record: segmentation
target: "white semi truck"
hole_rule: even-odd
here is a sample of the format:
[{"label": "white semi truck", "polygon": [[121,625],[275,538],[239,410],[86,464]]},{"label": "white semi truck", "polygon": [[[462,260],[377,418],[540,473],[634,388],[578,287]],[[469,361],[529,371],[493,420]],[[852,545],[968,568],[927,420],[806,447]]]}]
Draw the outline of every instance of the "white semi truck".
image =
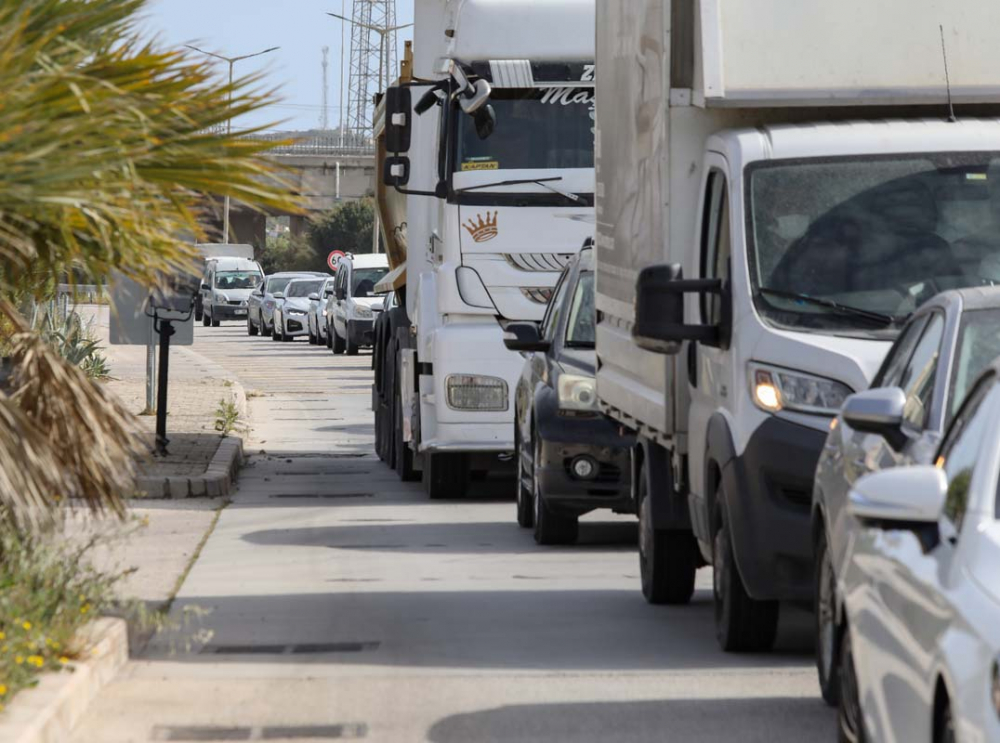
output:
[{"label": "white semi truck", "polygon": [[376,115],[379,179],[377,197],[383,237],[392,270],[376,289],[396,291],[396,308],[386,312],[376,331],[374,404],[379,452],[407,479],[420,475],[432,499],[464,495],[471,474],[501,468],[514,446],[512,396],[524,359],[503,346],[504,325],[512,321],[541,320],[561,268],[593,232],[594,174],[594,0],[416,0],[415,35],[398,81],[387,90]]},{"label": "white semi truck", "polygon": [[[814,539],[823,530],[811,511],[814,468],[835,413],[846,396],[869,386],[902,322],[917,306],[940,290],[1000,282],[1000,120],[1000,74],[995,63],[1000,39],[1000,5],[982,0],[958,3],[941,0],[799,0],[597,0],[597,222],[598,394],[606,413],[640,435],[634,458],[643,593],[650,602],[685,603],[692,595],[696,567],[713,563],[717,637],[726,651],[766,649],[774,642],[780,602],[812,600]],[[909,394],[907,426],[920,430],[926,390],[940,389],[919,374]]]}]

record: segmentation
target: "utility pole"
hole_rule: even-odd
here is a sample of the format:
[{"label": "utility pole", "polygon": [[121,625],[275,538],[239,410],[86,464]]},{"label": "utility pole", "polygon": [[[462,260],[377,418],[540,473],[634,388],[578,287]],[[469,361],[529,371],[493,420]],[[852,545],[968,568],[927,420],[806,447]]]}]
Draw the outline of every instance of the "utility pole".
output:
[{"label": "utility pole", "polygon": [[322,47],[322,83],[323,87],[322,94],[322,109],[320,125],[321,130],[325,131],[329,130],[329,54],[330,50],[329,46]]},{"label": "utility pole", "polygon": [[[272,47],[256,53],[233,57],[229,57],[206,51],[190,45],[184,45],[188,48],[207,56],[227,62],[229,67],[229,93],[228,97],[230,110],[232,106],[234,75],[234,67],[237,62],[264,55],[279,50],[281,47]],[[231,199],[228,193],[224,198],[224,211],[223,244],[229,244],[230,238],[230,219]],[[232,119],[231,114],[227,121],[227,136],[231,135],[232,129]]]},{"label": "utility pole", "polygon": [[[344,146],[344,139],[345,121],[344,114],[345,110],[344,103],[344,84],[345,42],[346,24],[342,23],[341,46],[340,73],[339,102],[339,116],[340,146],[342,150]],[[342,6],[341,10],[343,15],[346,8],[346,0],[342,0]],[[338,199],[339,197],[339,163],[338,165]]]}]

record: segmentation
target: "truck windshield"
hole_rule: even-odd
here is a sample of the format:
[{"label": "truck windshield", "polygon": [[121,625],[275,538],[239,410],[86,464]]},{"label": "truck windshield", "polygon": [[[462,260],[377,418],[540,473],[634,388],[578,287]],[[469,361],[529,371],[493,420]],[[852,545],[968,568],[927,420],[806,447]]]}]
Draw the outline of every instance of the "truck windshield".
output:
[{"label": "truck windshield", "polygon": [[923,302],[942,290],[1000,283],[1000,153],[951,153],[930,155],[843,158],[762,163],[747,168],[748,236],[751,275],[756,305],[766,320],[781,326],[822,329],[891,330]]},{"label": "truck windshield", "polygon": [[495,89],[490,100],[497,117],[495,132],[484,141],[477,136],[473,117],[459,114],[457,141],[456,170],[463,172],[526,169],[594,168],[594,92],[592,88],[561,87],[532,89]]},{"label": "truck windshield", "polygon": [[216,288],[223,289],[253,289],[257,287],[261,281],[262,277],[258,272],[250,271],[226,271],[216,273],[215,278],[215,282]]}]

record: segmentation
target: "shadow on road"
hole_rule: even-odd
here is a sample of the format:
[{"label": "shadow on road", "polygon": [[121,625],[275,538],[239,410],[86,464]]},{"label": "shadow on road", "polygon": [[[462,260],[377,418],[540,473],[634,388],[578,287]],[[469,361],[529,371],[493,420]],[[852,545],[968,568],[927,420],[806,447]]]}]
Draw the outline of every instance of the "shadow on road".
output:
[{"label": "shadow on road", "polygon": [[759,697],[751,699],[692,699],[622,702],[603,702],[506,706],[495,709],[446,717],[431,727],[427,739],[433,743],[468,743],[472,741],[489,741],[493,743],[583,743],[589,741],[627,741],[631,743],[663,743],[667,741],[739,741],[743,743],[802,743],[818,725],[829,731],[836,714],[816,698]]}]

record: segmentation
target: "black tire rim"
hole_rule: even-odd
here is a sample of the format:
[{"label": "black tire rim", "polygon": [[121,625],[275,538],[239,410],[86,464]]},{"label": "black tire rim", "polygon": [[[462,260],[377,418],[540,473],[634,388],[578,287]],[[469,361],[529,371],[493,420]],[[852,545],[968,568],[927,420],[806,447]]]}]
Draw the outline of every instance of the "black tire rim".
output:
[{"label": "black tire rim", "polygon": [[829,552],[824,542],[820,559],[820,563],[816,612],[817,620],[817,637],[819,668],[824,687],[830,683],[836,649],[837,626],[835,597],[836,593],[836,578],[832,568]]}]

